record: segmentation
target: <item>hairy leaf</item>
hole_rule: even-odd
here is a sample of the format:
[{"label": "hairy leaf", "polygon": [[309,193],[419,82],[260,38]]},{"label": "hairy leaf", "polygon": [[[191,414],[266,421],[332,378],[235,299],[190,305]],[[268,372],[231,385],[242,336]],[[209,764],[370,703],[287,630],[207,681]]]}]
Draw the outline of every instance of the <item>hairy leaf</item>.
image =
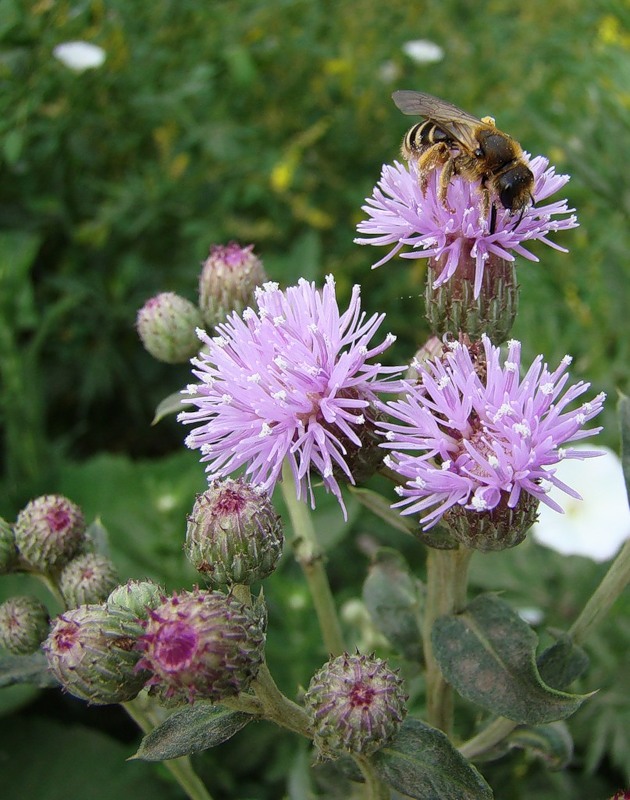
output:
[{"label": "hairy leaf", "polygon": [[33,654],[21,656],[7,655],[0,656],[0,687],[21,684],[31,684],[43,688],[58,686],[58,682],[49,671],[47,661],[44,655],[40,650]]},{"label": "hairy leaf", "polygon": [[144,737],[137,752],[133,758],[148,761],[160,761],[187,755],[216,746],[229,739],[252,720],[252,716],[241,712],[233,711],[221,706],[199,703],[184,708],[174,713],[164,722]]},{"label": "hairy leaf", "polygon": [[478,771],[454,748],[445,734],[415,719],[407,719],[392,743],[374,755],[374,766],[381,779],[398,791],[417,800],[490,800],[493,796],[492,791]]},{"label": "hairy leaf", "polygon": [[461,695],[495,714],[520,723],[538,725],[565,718],[574,713],[587,696],[568,694],[551,688],[542,681],[535,662],[536,634],[506,603],[495,595],[487,594],[478,596],[461,614],[439,618],[433,627],[432,638],[436,659],[445,677]]}]

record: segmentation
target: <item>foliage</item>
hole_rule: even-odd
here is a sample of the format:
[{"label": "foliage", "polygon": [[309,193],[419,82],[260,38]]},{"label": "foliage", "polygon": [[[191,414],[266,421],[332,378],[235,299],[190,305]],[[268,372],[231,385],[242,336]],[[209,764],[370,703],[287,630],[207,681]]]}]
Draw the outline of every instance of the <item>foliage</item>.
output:
[{"label": "foliage", "polygon": [[[533,154],[542,153],[572,178],[567,191],[582,224],[578,232],[557,238],[571,253],[545,253],[543,265],[520,264],[522,303],[514,335],[523,340],[527,359],[542,351],[550,364],[572,352],[576,374],[613,396],[618,388],[628,391],[627,293],[630,180],[626,171],[630,65],[627,8],[615,1],[510,4],[493,0],[480,9],[457,0],[434,3],[304,0],[130,3],[98,0],[5,0],[0,29],[0,368],[4,482],[0,510],[8,519],[31,497],[44,490],[62,492],[83,506],[89,519],[101,516],[121,577],[152,577],[175,589],[195,578],[182,553],[185,516],[205,482],[195,456],[180,451],[183,432],[169,419],[149,427],[157,402],[187,383],[187,369],[161,366],[143,354],[133,328],[136,311],[150,294],[172,289],[194,300],[198,265],[213,242],[253,241],[271,277],[285,283],[333,272],[344,294],[359,281],[370,312],[398,303],[387,325],[398,334],[397,352],[403,360],[424,340],[427,328],[415,311],[424,276],[422,264],[390,264],[373,273],[368,267],[377,254],[352,244],[363,198],[371,191],[383,161],[392,161],[407,124],[388,98],[394,88],[425,89],[481,116],[490,113]],[[3,692],[3,749],[12,759],[3,774],[5,791],[46,799],[82,791],[89,774],[94,796],[181,797],[159,768],[137,762],[120,769],[140,740],[123,718],[102,725],[91,711],[69,700],[51,708],[48,691],[37,695],[28,717],[13,710],[33,701],[33,692],[16,686]],[[528,753],[515,749],[505,759],[479,767],[498,797],[537,798],[608,797],[630,778],[628,687],[629,602],[627,594],[587,648],[592,667],[570,692],[600,691],[570,721],[577,751],[566,773],[549,773]],[[486,555],[472,564],[472,587],[498,592],[514,606],[550,610],[538,632],[549,645],[547,628],[568,627],[604,570],[582,558],[560,558],[529,541],[512,552]],[[217,797],[300,798],[313,791],[305,748],[266,722],[198,757],[195,766]],[[305,589],[292,564],[284,563],[268,584],[270,623],[268,658],[281,688],[292,694],[324,659]],[[351,506],[348,525],[326,503],[321,521],[333,587],[343,601],[360,597],[370,550],[394,543],[419,575],[425,569],[420,549],[410,536]],[[90,40],[106,49],[107,60],[101,69],[75,74],[51,56],[55,44],[74,39]],[[443,62],[415,65],[400,49],[404,41],[429,38],[445,48]],[[32,589],[27,577],[2,577],[0,596]],[[605,444],[618,445],[612,402],[603,420]],[[416,587],[399,586],[412,628]],[[417,674],[404,664],[413,700],[421,694]],[[363,631],[347,626],[357,643]],[[68,724],[50,720],[70,715]]]}]

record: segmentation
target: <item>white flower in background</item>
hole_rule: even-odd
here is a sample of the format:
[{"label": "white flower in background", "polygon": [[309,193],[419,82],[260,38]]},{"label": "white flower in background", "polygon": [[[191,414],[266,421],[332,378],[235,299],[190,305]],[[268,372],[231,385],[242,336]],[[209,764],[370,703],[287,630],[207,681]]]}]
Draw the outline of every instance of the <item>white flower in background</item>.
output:
[{"label": "white flower in background", "polygon": [[561,515],[541,503],[539,519],[532,529],[534,537],[538,542],[564,555],[579,555],[588,557],[597,562],[603,562],[613,557],[626,539],[630,538],[630,514],[621,463],[617,455],[607,448],[598,447],[604,454],[596,459],[577,460],[571,459],[560,462],[557,467],[556,478],[568,484],[580,493],[583,499],[579,500],[562,494],[558,489],[552,489],[550,494],[563,508],[565,513]]},{"label": "white flower in background", "polygon": [[444,57],[444,50],[437,44],[429,40],[421,39],[405,42],[402,47],[403,52],[412,60],[417,63],[424,63],[426,64],[440,62]]},{"label": "white flower in background", "polygon": [[74,41],[60,44],[53,49],[53,55],[62,63],[69,68],[77,72],[81,72],[89,69],[101,67],[106,58],[106,52],[99,46],[83,41]]}]

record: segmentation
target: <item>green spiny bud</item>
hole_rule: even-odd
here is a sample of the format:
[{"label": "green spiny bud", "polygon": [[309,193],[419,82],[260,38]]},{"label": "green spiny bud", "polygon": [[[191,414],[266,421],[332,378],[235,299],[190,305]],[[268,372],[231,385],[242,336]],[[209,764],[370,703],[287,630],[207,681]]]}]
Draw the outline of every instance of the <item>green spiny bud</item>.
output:
[{"label": "green spiny bud", "polygon": [[60,589],[67,606],[71,608],[86,604],[100,603],[105,599],[110,591],[117,585],[118,579],[116,568],[110,559],[104,555],[90,552],[77,556],[68,563],[61,573],[59,580]]},{"label": "green spiny bud", "polygon": [[457,269],[450,279],[436,288],[433,283],[443,270],[445,256],[436,262],[429,258],[425,296],[426,314],[433,331],[439,338],[445,333],[450,333],[456,337],[461,333],[466,334],[472,339],[479,339],[485,332],[494,344],[500,344],[508,339],[515,320],[518,306],[518,289],[515,264],[490,253],[484,267],[481,289],[475,298],[476,259],[471,255],[469,246],[462,248]]},{"label": "green spiny bud", "polygon": [[268,495],[242,480],[228,480],[213,482],[205,493],[198,496],[188,523],[185,547],[186,555],[197,570],[205,575],[212,586],[219,588],[236,584],[248,585],[265,578],[273,572],[282,553],[283,539],[282,523]]},{"label": "green spiny bud", "polygon": [[240,603],[234,596],[215,591],[210,592],[197,589],[192,592],[182,592],[164,600],[161,605],[150,611],[139,646],[144,654],[139,666],[154,673],[148,683],[152,693],[167,701],[175,699],[192,701],[203,698],[217,702],[246,690],[256,675],[263,660],[265,636],[259,611]]},{"label": "green spiny bud", "polygon": [[406,713],[403,683],[397,672],[392,670],[385,661],[372,655],[350,655],[346,653],[328,661],[313,677],[304,698],[306,710],[309,715],[315,743],[320,755],[327,758],[337,758],[343,754],[359,754],[370,756],[388,743],[398,731]]},{"label": "green spiny bud", "polygon": [[134,616],[141,619],[147,619],[149,611],[161,604],[163,597],[163,589],[157,584],[149,580],[140,581],[130,580],[125,584],[117,586],[110,594],[106,601],[108,607],[126,610]]},{"label": "green spiny bud", "polygon": [[10,573],[17,561],[17,552],[14,533],[12,526],[0,517],[0,575]]},{"label": "green spiny bud", "polygon": [[255,289],[266,281],[267,277],[261,261],[253,252],[253,245],[243,247],[233,242],[225,246],[217,245],[212,247],[208,257],[203,265],[199,285],[199,305],[206,324],[212,328],[234,310],[239,313],[253,302]]},{"label": "green spiny bud", "polygon": [[166,292],[149,299],[138,312],[136,324],[137,330],[145,349],[156,359],[169,364],[184,363],[197,354],[201,346],[196,333],[197,328],[202,327],[203,322],[200,310],[188,300],[172,292]]},{"label": "green spiny bud", "polygon": [[18,655],[30,654],[36,651],[48,633],[49,625],[49,616],[46,607],[34,597],[28,596],[13,596],[0,605],[0,646],[5,648],[11,653]]},{"label": "green spiny bud", "polygon": [[130,614],[119,609],[108,608],[105,604],[83,605],[65,612],[57,618],[51,631],[43,646],[51,672],[68,692],[91,703],[102,705],[127,701],[136,697],[150,676],[136,667],[141,656],[136,647],[138,639],[142,634],[142,627],[139,621]]},{"label": "green spiny bud", "polygon": [[452,537],[467,548],[483,551],[494,551],[512,548],[524,540],[528,531],[536,521],[539,499],[523,491],[515,507],[510,509],[507,500],[509,496],[507,492],[503,492],[501,502],[492,510],[478,511],[457,505],[453,506],[446,511],[442,518],[443,527],[450,533]]},{"label": "green spiny bud", "polygon": [[15,542],[20,555],[33,568],[43,573],[47,573],[63,567],[79,550],[84,540],[86,527],[82,511],[77,505],[61,495],[45,495],[31,501],[18,515],[14,529]]}]

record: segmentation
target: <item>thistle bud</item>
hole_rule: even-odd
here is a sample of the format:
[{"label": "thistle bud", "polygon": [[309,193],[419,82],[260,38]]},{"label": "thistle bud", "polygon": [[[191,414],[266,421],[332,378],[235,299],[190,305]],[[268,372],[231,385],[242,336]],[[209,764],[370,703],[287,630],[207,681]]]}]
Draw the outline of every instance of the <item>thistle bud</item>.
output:
[{"label": "thistle bud", "polygon": [[515,507],[510,509],[507,502],[508,492],[503,492],[501,502],[494,509],[477,511],[457,505],[450,508],[445,512],[442,518],[443,527],[460,543],[468,548],[483,551],[494,551],[512,548],[522,542],[532,525],[536,522],[539,500],[532,495],[522,493]]},{"label": "thistle bud", "polygon": [[472,256],[469,245],[462,245],[457,270],[449,280],[435,287],[434,283],[443,270],[446,255],[436,261],[429,259],[425,296],[426,314],[433,331],[438,337],[448,332],[457,337],[461,333],[467,334],[471,339],[478,339],[484,332],[494,344],[500,344],[508,339],[515,320],[518,306],[518,288],[515,263],[500,258],[492,254],[488,256],[483,272],[481,289],[475,297],[476,259]]},{"label": "thistle bud", "polygon": [[206,492],[198,496],[188,522],[185,547],[186,555],[197,570],[205,575],[212,585],[217,588],[238,584],[250,585],[269,576],[274,570],[282,552],[283,540],[282,523],[267,494],[241,480],[229,479],[213,483]]},{"label": "thistle bud", "polygon": [[86,532],[86,526],[81,509],[62,495],[46,495],[31,501],[18,515],[14,530],[16,547],[23,558],[32,568],[44,573],[63,567],[78,551],[84,540]]},{"label": "thistle bud", "polygon": [[140,581],[131,580],[124,584],[116,587],[106,600],[108,607],[127,611],[135,617],[142,619],[148,619],[149,610],[157,607],[162,602],[163,592],[162,588],[150,580]]},{"label": "thistle bud", "polygon": [[11,572],[17,560],[17,551],[15,543],[15,538],[13,528],[2,518],[0,518],[0,574],[6,574]]},{"label": "thistle bud", "polygon": [[49,626],[49,617],[46,607],[34,597],[28,596],[13,596],[0,605],[0,647],[4,647],[11,653],[17,655],[23,655],[35,652],[47,635]]},{"label": "thistle bud", "polygon": [[205,698],[217,702],[247,689],[257,673],[262,662],[265,637],[260,615],[256,610],[242,604],[232,596],[215,591],[181,592],[165,599],[160,606],[150,611],[139,646],[143,653],[139,666],[154,673],[147,685],[165,701],[177,699],[192,702],[196,699]]},{"label": "thistle bud", "polygon": [[203,326],[201,313],[195,305],[186,299],[172,292],[166,292],[149,299],[138,312],[136,325],[139,336],[146,350],[159,361],[171,364],[184,363],[197,354],[201,346],[195,330]]},{"label": "thistle bud", "polygon": [[203,265],[199,283],[199,303],[206,325],[213,327],[232,311],[239,313],[253,302],[255,289],[268,280],[261,261],[253,252],[253,245],[243,247],[233,242],[225,246],[217,245],[212,247],[208,257]]},{"label": "thistle bud", "polygon": [[43,646],[51,672],[68,692],[91,703],[101,705],[124,702],[136,697],[150,676],[137,667],[140,655],[136,648],[137,639],[142,633],[141,623],[130,614],[121,610],[109,608],[104,604],[98,605],[81,605],[65,612],[57,618],[51,631]]},{"label": "thistle bud", "polygon": [[370,756],[387,744],[397,732],[406,714],[405,703],[407,698],[404,692],[402,678],[381,659],[372,656],[357,654],[352,656],[346,653],[328,661],[312,678],[304,699],[306,710],[309,715],[315,744],[321,756],[334,759],[343,754],[359,754]]},{"label": "thistle bud", "polygon": [[116,568],[110,559],[100,553],[87,553],[78,556],[71,560],[62,571],[59,579],[60,589],[67,606],[73,608],[80,605],[98,603],[102,602],[116,585],[118,581]]}]

